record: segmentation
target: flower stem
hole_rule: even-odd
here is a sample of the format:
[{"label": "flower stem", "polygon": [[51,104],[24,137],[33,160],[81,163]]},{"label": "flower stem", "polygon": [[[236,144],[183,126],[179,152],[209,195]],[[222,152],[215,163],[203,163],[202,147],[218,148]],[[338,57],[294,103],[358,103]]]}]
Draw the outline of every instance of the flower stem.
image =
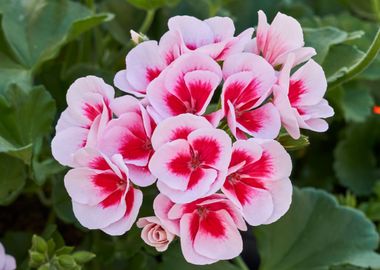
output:
[{"label": "flower stem", "polygon": [[245,263],[241,256],[236,257],[233,261],[237,264],[236,265],[242,270],[250,270],[246,264]]},{"label": "flower stem", "polygon": [[142,25],[141,26],[139,30],[140,33],[144,33],[145,34],[149,29],[154,19],[155,14],[156,10],[154,9],[152,9],[147,11],[145,18]]},{"label": "flower stem", "polygon": [[374,39],[365,56],[356,64],[347,71],[347,73],[342,76],[331,82],[329,82],[329,88],[332,89],[352,79],[363,71],[371,64],[378,54],[380,50],[380,28],[379,28]]}]

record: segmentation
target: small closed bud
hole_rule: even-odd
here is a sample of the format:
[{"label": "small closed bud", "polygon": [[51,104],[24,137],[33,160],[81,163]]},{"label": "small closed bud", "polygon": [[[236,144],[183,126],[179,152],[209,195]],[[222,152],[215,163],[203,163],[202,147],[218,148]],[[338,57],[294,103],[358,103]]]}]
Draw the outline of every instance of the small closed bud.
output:
[{"label": "small closed bud", "polygon": [[71,255],[65,255],[67,254],[58,256],[58,261],[61,266],[66,269],[70,269],[75,267],[77,265],[74,259]]},{"label": "small closed bud", "polygon": [[32,242],[32,249],[36,251],[41,253],[45,253],[47,251],[48,247],[47,243],[43,238],[36,235],[33,235]]},{"label": "small closed bud", "polygon": [[76,252],[72,255],[75,260],[78,264],[84,264],[88,262],[94,258],[95,258],[96,255],[90,252],[86,251],[80,251]]},{"label": "small closed bud", "polygon": [[30,262],[30,266],[33,267],[37,267],[44,263],[45,263],[45,256],[42,254],[36,251],[29,251]]},{"label": "small closed bud", "polygon": [[136,31],[132,30],[130,30],[131,39],[136,45],[144,41],[145,41],[149,40],[147,36],[141,33],[137,33]]}]

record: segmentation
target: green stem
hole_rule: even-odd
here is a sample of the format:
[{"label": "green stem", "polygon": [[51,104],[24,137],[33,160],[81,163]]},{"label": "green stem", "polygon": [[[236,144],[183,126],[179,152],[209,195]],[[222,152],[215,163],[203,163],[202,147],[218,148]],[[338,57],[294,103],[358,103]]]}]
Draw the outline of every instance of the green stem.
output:
[{"label": "green stem", "polygon": [[40,189],[36,190],[36,193],[40,201],[44,206],[51,207],[52,203],[52,200],[51,199],[46,197],[45,193]]},{"label": "green stem", "polygon": [[149,29],[154,19],[155,14],[156,10],[154,9],[152,9],[147,11],[145,18],[142,25],[141,26],[139,30],[140,33],[144,33],[145,34]]},{"label": "green stem", "polygon": [[329,82],[329,88],[332,89],[352,79],[366,69],[373,61],[376,57],[379,52],[380,48],[380,28],[379,28],[374,39],[365,56],[356,64],[348,70],[348,72],[341,77],[337,78],[335,81]]},{"label": "green stem", "polygon": [[245,263],[241,256],[236,257],[233,261],[237,264],[236,265],[242,270],[250,270],[246,264]]}]

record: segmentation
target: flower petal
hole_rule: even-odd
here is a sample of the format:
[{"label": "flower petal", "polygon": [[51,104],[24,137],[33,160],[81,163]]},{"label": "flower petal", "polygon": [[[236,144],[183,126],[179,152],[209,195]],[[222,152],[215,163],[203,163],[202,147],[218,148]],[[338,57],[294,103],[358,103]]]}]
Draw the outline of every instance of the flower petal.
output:
[{"label": "flower petal", "polygon": [[188,135],[193,131],[200,128],[212,128],[212,125],[204,118],[200,116],[196,116],[192,114],[184,114],[169,118],[161,122],[157,127],[153,133],[151,140],[154,149],[157,150],[163,145],[168,142],[173,141],[177,139],[187,139]]},{"label": "flower petal", "polygon": [[131,187],[127,193],[125,198],[126,204],[126,210],[123,217],[119,220],[102,229],[106,233],[113,236],[117,236],[125,234],[126,232],[130,230],[133,224],[136,220],[143,200],[143,195],[141,191],[132,187]]}]

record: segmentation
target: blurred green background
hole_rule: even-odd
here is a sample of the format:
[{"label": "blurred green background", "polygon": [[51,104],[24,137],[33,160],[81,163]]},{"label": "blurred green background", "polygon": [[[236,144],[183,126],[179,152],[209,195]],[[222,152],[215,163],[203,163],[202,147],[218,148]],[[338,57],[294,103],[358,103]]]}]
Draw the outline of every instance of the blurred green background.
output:
[{"label": "blurred green background", "polygon": [[[167,20],[172,16],[186,14],[203,19],[213,16],[230,16],[234,21],[238,33],[257,24],[257,11],[263,9],[270,21],[279,10],[298,19],[303,27],[306,45],[315,47],[318,53],[314,59],[324,67],[329,84],[327,98],[337,114],[331,119],[328,132],[321,134],[305,132],[301,140],[294,141],[285,136],[279,139],[291,152],[294,166],[292,180],[296,187],[291,211],[276,224],[251,229],[245,235],[244,259],[251,269],[272,270],[363,269],[380,269],[380,259],[377,253],[380,213],[380,115],[376,113],[376,105],[380,105],[380,57],[376,54],[380,47],[380,39],[377,34],[380,18],[380,0],[136,0],[0,0],[0,238],[7,250],[17,258],[21,269],[29,269],[30,256],[37,248],[30,239],[35,233],[50,241],[50,249],[44,263],[64,255],[72,256],[72,250],[59,251],[64,244],[95,253],[97,257],[83,267],[89,269],[182,269],[235,270],[247,267],[240,259],[204,267],[192,266],[184,262],[177,243],[161,256],[151,248],[143,245],[136,227],[124,237],[110,237],[98,232],[87,232],[76,222],[71,209],[71,203],[62,182],[66,169],[53,160],[50,150],[50,142],[57,117],[66,106],[65,94],[69,86],[76,78],[91,74],[101,76],[111,85],[114,74],[125,66],[125,55],[133,46],[129,33],[130,29],[143,32],[151,39],[158,39],[167,29]],[[155,189],[144,189],[145,203],[140,215],[150,215]],[[63,267],[59,269],[77,269],[67,264]]]}]

